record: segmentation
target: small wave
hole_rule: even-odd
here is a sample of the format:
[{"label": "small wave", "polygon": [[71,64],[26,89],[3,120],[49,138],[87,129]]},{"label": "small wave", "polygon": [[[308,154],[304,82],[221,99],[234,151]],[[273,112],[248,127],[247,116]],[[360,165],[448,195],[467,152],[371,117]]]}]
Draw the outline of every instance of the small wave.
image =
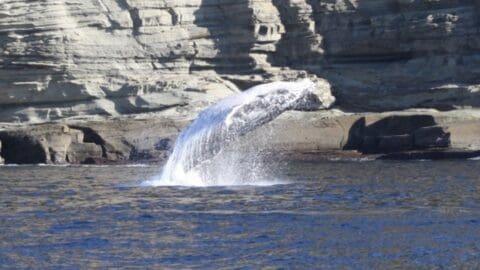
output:
[{"label": "small wave", "polygon": [[352,158],[332,157],[334,158],[329,158],[328,161],[337,162],[364,162],[375,161],[376,159],[370,157]]},{"label": "small wave", "polygon": [[103,168],[114,167],[139,168],[145,168],[150,167],[156,165],[146,164],[109,164],[57,164],[49,164],[42,163],[38,164],[0,164],[0,166],[5,167],[58,167],[82,167]]},{"label": "small wave", "polygon": [[119,167],[136,168],[143,168],[150,167],[153,165],[149,164],[121,164],[123,165],[117,164],[113,164],[115,165],[100,165],[98,166],[113,167]]},{"label": "small wave", "polygon": [[0,166],[7,167],[66,167],[70,165],[68,164],[47,164],[42,163],[38,164],[0,164]]},{"label": "small wave", "polygon": [[259,187],[266,186],[285,185],[292,183],[289,181],[277,179],[278,180],[260,180],[239,182],[226,180],[224,181],[213,181],[209,182],[199,181],[165,181],[161,179],[155,179],[149,180],[140,183],[139,187],[196,187],[200,188],[211,187],[236,187],[257,186]]},{"label": "small wave", "polygon": [[124,168],[144,168],[152,166],[153,165],[145,164],[72,164],[67,166],[78,167],[83,167],[102,168],[121,167]]},{"label": "small wave", "polygon": [[480,161],[480,156],[476,156],[478,157],[469,158],[469,160],[476,161]]},{"label": "small wave", "polygon": [[71,165],[69,164],[48,164],[43,163],[39,164],[36,164],[32,166],[47,167],[67,167]]}]

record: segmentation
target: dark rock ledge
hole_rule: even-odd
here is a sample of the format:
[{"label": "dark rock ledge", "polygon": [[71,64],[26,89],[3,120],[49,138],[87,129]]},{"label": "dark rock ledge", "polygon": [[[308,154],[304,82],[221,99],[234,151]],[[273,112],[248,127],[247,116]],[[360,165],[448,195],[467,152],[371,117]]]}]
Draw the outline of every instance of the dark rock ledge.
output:
[{"label": "dark rock ledge", "polygon": [[[263,151],[288,153],[290,159],[346,159],[369,158],[392,159],[427,159],[470,158],[480,155],[480,113],[473,111],[438,112],[434,110],[382,113],[347,114],[337,110],[313,112],[288,112],[273,122],[249,134],[241,140],[242,148],[248,151],[259,149]],[[56,164],[116,164],[142,162],[161,163],[165,161],[173,147],[174,141],[180,130],[188,124],[190,120],[175,120],[151,119],[130,119],[52,123],[24,126],[7,126],[0,130],[1,158],[6,164],[35,164],[39,163]]]}]

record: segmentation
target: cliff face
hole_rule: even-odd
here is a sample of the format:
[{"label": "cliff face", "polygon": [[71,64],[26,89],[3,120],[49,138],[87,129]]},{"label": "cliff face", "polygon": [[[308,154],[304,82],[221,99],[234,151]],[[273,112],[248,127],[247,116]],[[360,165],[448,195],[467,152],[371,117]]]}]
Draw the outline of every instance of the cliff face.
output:
[{"label": "cliff face", "polygon": [[[0,139],[4,143],[0,155],[10,163],[30,161],[31,155],[23,157],[19,153],[38,153],[31,162],[92,162],[98,159],[110,161],[149,158],[162,159],[167,155],[176,134],[200,110],[218,99],[255,84],[276,80],[293,80],[304,76],[317,82],[318,93],[326,108],[333,102],[330,89],[336,98],[337,109],[358,114],[338,116],[337,111],[303,114],[277,125],[276,136],[281,139],[276,145],[288,145],[286,150],[304,149],[331,150],[354,149],[366,152],[383,152],[432,148],[455,148],[478,150],[480,145],[475,135],[480,118],[477,110],[480,104],[480,2],[476,0],[154,0],[2,0],[0,4]],[[421,109],[433,119],[420,125],[411,125],[423,116],[394,117],[374,113],[405,109]],[[10,128],[12,123],[39,123],[60,120],[63,124],[17,127]],[[290,132],[291,128],[303,130],[303,141]],[[121,117],[122,121],[108,121],[98,116]],[[452,111],[440,115],[433,109]],[[381,124],[367,124],[370,117]],[[299,121],[306,125],[297,127]]]},{"label": "cliff face", "polygon": [[44,121],[73,116],[98,114],[115,115],[168,110],[177,107],[201,107],[232,92],[256,83],[279,79],[292,79],[298,76],[323,77],[331,83],[339,107],[349,110],[380,111],[424,107],[446,109],[479,105],[480,42],[479,27],[480,4],[476,1],[458,0],[162,0],[154,1],[132,0],[54,0],[42,1],[9,0],[0,2],[0,121]]}]

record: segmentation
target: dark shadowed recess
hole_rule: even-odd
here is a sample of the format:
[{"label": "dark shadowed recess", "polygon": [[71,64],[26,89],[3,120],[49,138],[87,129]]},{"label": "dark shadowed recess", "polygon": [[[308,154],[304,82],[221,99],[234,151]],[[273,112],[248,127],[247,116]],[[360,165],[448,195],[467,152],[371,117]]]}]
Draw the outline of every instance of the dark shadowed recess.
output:
[{"label": "dark shadowed recess", "polygon": [[4,158],[6,164],[31,164],[46,163],[47,159],[47,154],[45,150],[39,142],[34,138],[26,135],[20,136],[13,135],[4,133],[0,133],[0,141],[2,142],[2,146],[0,155]]}]

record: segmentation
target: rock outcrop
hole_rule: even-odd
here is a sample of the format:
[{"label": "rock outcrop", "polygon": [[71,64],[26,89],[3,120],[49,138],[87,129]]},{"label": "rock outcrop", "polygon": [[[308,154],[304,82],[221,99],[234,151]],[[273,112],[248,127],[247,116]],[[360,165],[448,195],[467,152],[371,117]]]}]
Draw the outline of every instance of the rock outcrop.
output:
[{"label": "rock outcrop", "polygon": [[[367,123],[354,133],[360,133],[361,142],[355,142],[355,150],[374,152],[441,147],[455,142],[454,134],[465,134],[465,145],[476,145],[477,138],[468,131],[478,122],[452,112],[475,111],[480,105],[480,4],[474,0],[171,0],[146,1],[140,0],[56,0],[42,1],[8,0],[0,2],[0,123],[4,123],[0,138],[3,142],[2,156],[10,163],[16,160],[9,153],[31,149],[31,157],[16,157],[21,160],[61,163],[66,162],[88,163],[98,160],[118,161],[149,157],[156,158],[166,154],[164,147],[178,132],[178,127],[194,118],[199,111],[219,99],[255,84],[278,80],[291,80],[307,77],[315,81],[320,90],[317,94],[325,100],[331,99],[330,86],[335,97],[337,109],[364,114],[413,109],[450,110],[464,126],[452,125],[437,127],[437,123],[399,132],[376,132],[381,123],[371,125]],[[141,134],[131,128],[142,128],[156,133],[155,139],[145,138],[147,133]],[[129,132],[145,139],[146,143],[136,143],[129,140]],[[15,126],[10,123],[24,124],[47,123],[42,126]],[[169,123],[165,130],[158,128],[157,123]],[[305,113],[302,122],[311,123]]]},{"label": "rock outcrop", "polygon": [[[279,153],[330,153],[334,156],[349,156],[341,151],[353,151],[373,157],[403,157],[407,154],[413,157],[434,158],[469,157],[480,156],[480,124],[480,115],[478,111],[466,110],[451,112],[438,112],[427,110],[387,113],[370,113],[353,114],[335,111],[287,112],[274,121],[250,133],[238,143],[243,151],[260,151]],[[141,162],[163,162],[170,155],[176,136],[190,121],[174,121],[170,119],[131,119],[79,122],[68,125],[52,123],[22,127],[14,127],[0,132],[0,139],[3,143],[1,154],[7,163],[114,163]]]},{"label": "rock outcrop", "polygon": [[338,106],[348,109],[376,111],[422,107],[445,109],[479,106],[480,44],[478,6],[475,1],[338,0],[334,1],[315,0],[195,0],[191,1],[91,0],[64,0],[42,1],[8,0],[0,3],[0,121],[45,121],[68,117],[99,114],[115,116],[134,113],[163,111],[173,107],[200,106],[256,83],[280,79],[291,79],[299,75],[324,77],[333,84]]},{"label": "rock outcrop", "polygon": [[[275,21],[275,32],[283,27],[277,14],[266,15],[275,7],[267,2],[229,1],[153,1],[125,0],[29,1],[19,0],[0,3],[0,96],[0,121],[13,122],[40,122],[75,116],[94,115],[108,115],[115,116],[135,113],[164,111],[176,107],[202,107],[239,89],[232,82],[221,78],[221,74],[243,74],[248,82],[250,75],[262,73],[254,55],[258,52],[258,61],[265,56],[262,52],[274,50],[273,39],[280,39],[280,32],[269,38],[271,29],[263,35],[264,26],[255,20]],[[296,78],[298,73],[287,73],[275,77]],[[258,82],[264,80],[263,76],[254,79]],[[251,46],[258,44],[256,50]]]}]

